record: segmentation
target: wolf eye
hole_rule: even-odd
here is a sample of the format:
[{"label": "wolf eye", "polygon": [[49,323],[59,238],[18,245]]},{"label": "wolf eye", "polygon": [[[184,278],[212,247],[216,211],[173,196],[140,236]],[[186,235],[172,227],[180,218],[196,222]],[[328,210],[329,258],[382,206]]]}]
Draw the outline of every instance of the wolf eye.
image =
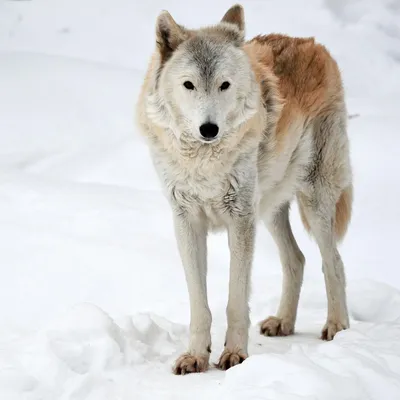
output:
[{"label": "wolf eye", "polygon": [[194,87],[193,83],[189,81],[185,81],[183,85],[184,85],[186,89],[190,90],[194,90],[195,87]]},{"label": "wolf eye", "polygon": [[225,82],[224,81],[220,87],[221,92],[222,91],[228,89],[230,85],[230,83],[226,81]]}]

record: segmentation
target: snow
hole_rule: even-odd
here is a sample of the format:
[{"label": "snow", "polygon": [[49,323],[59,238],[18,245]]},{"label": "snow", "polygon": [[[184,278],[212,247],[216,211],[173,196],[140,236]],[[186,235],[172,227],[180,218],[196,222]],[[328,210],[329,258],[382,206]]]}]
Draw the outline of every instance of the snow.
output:
[{"label": "snow", "polygon": [[[154,21],[161,9],[168,9],[179,22],[193,27],[218,21],[232,2],[201,2],[110,0],[41,0],[21,1],[1,0],[0,9],[0,398],[8,400],[245,399],[293,400],[400,399],[400,267],[397,254],[400,192],[398,116],[400,89],[400,1],[378,0],[244,1],[248,37],[261,32],[283,32],[295,35],[312,35],[328,46],[342,68],[350,113],[359,115],[348,122],[355,181],[354,219],[341,249],[347,272],[351,329],[339,333],[331,343],[321,342],[318,337],[326,317],[326,297],[318,249],[302,229],[296,206],[292,211],[293,231],[307,259],[304,287],[301,296],[296,335],[285,338],[266,338],[258,335],[257,322],[276,311],[281,287],[281,270],[276,247],[266,231],[260,228],[257,241],[251,302],[250,356],[244,363],[225,372],[211,368],[207,373],[181,377],[171,374],[172,361],[185,349],[188,338],[189,308],[185,281],[175,242],[169,209],[153,169],[144,140],[138,134],[134,119],[134,106],[148,59],[154,47]],[[228,281],[228,248],[225,234],[209,237],[209,291],[213,320],[212,362],[216,361],[223,348]]]}]

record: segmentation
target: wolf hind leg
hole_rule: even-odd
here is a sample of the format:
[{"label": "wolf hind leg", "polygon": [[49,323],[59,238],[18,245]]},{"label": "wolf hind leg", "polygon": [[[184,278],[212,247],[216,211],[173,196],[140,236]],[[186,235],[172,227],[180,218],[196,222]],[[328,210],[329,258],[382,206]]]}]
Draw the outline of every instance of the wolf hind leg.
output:
[{"label": "wolf hind leg", "polygon": [[[340,254],[337,248],[338,235],[336,222],[339,217],[336,212],[338,208],[337,204],[333,203],[328,196],[324,196],[321,191],[314,193],[310,197],[302,193],[298,194],[299,203],[303,217],[307,224],[319,247],[322,259],[322,268],[324,275],[328,305],[328,309],[327,322],[323,328],[321,338],[325,340],[332,340],[336,333],[349,327],[349,320],[347,306],[345,289],[346,285],[344,267]],[[343,196],[339,196],[339,201],[343,201]]]},{"label": "wolf hind leg", "polygon": [[352,174],[346,124],[347,116],[344,104],[339,104],[336,108],[320,116],[314,121],[313,142],[314,150],[312,159],[306,176],[297,196],[303,222],[317,242],[321,255],[328,305],[327,321],[322,331],[322,339],[332,340],[336,333],[349,327],[349,320],[347,307],[345,274],[343,262],[337,247],[339,241],[344,237],[351,218],[353,197]]},{"label": "wolf hind leg", "polygon": [[279,308],[276,316],[271,316],[260,323],[260,333],[266,336],[286,336],[294,333],[295,324],[298,304],[303,277],[305,259],[303,254],[299,248],[293,235],[289,219],[289,203],[285,203],[272,217],[264,220],[265,224],[278,247],[283,271],[283,277],[281,298]]}]

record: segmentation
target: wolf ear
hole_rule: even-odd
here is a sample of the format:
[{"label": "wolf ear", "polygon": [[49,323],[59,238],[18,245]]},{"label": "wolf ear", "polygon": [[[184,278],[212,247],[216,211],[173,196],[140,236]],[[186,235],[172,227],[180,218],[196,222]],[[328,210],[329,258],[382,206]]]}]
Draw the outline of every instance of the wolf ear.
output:
[{"label": "wolf ear", "polygon": [[156,27],[156,39],[157,45],[161,55],[162,62],[167,61],[172,54],[181,42],[182,43],[185,39],[185,33],[183,28],[178,25],[172,17],[167,11],[163,11],[157,18]]},{"label": "wolf ear", "polygon": [[235,25],[239,30],[240,31],[244,31],[245,27],[245,22],[244,11],[243,7],[239,4],[237,4],[233,6],[226,12],[221,21]]}]

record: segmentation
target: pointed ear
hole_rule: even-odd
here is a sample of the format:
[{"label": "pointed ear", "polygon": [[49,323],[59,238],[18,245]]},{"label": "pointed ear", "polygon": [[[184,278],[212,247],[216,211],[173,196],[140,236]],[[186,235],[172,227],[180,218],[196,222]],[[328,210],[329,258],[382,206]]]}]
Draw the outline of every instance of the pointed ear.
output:
[{"label": "pointed ear", "polygon": [[243,7],[239,4],[237,4],[233,6],[226,12],[221,21],[235,25],[239,30],[240,31],[244,31],[245,27],[245,22],[244,11]]},{"label": "pointed ear", "polygon": [[163,11],[157,18],[156,27],[156,37],[157,45],[161,55],[162,62],[168,61],[168,59],[176,49],[180,43],[184,41],[186,36],[183,28],[178,25],[172,17],[167,11]]}]

